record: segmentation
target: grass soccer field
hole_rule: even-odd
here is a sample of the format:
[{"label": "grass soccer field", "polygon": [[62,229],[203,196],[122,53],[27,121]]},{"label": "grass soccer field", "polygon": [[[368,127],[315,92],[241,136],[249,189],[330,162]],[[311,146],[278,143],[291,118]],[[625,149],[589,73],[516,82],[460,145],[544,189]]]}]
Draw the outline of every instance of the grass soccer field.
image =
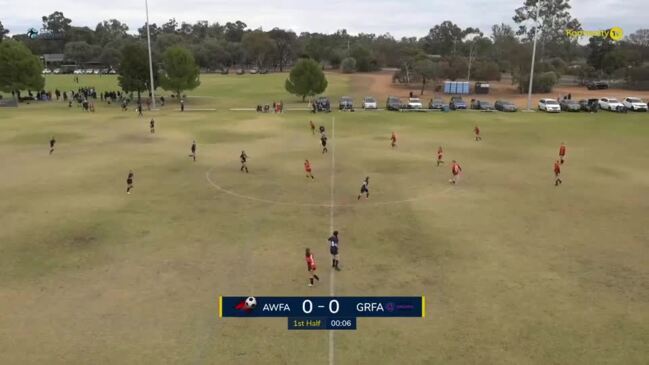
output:
[{"label": "grass soccer field", "polygon": [[[646,364],[649,357],[649,197],[649,115],[645,114],[438,113],[336,112],[321,115],[293,110],[280,115],[228,110],[283,99],[289,107],[301,104],[282,90],[284,75],[218,76],[202,76],[202,86],[189,94],[188,111],[180,114],[173,103],[143,116],[98,102],[94,115],[62,103],[34,104],[0,111],[0,359],[1,364],[160,364],[164,363],[209,364],[328,364]],[[426,295],[427,317],[407,319],[358,319],[358,330],[333,335],[333,358],[329,352],[330,334],[324,331],[287,331],[285,319],[217,319],[218,295],[328,296],[335,295],[366,296]],[[360,98],[371,91],[359,89],[352,76],[328,74],[332,102],[345,93]],[[340,232],[341,268],[331,284],[327,239],[332,221]],[[555,188],[552,167],[562,140],[569,147],[561,186]],[[313,250],[322,282],[308,288],[303,249]],[[330,153],[323,155],[307,124],[310,119],[328,129]],[[115,78],[84,76],[80,85],[116,89]],[[50,76],[47,88],[73,88],[71,76]],[[450,160],[460,162],[464,174],[457,185],[450,185]],[[370,176],[370,199],[356,201],[363,177]],[[248,153],[250,174],[240,173],[238,157],[242,149]],[[125,179],[130,168],[136,173],[133,195],[125,194]],[[444,146],[446,166],[435,167],[437,146]],[[303,160],[312,161],[315,180],[304,178]],[[196,163],[187,156],[193,138],[199,145]],[[391,130],[400,136],[397,150],[390,149]],[[474,142],[472,130],[478,124],[484,141]],[[56,151],[48,156],[48,139],[56,136]],[[156,119],[156,134],[149,134],[148,120]]]}]

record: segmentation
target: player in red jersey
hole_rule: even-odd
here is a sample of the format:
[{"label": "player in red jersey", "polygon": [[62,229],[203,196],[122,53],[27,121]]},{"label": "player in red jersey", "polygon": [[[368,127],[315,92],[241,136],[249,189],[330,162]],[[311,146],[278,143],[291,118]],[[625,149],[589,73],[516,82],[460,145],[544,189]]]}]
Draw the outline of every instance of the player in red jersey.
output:
[{"label": "player in red jersey", "polygon": [[555,186],[562,184],[562,181],[560,177],[561,169],[559,160],[556,160],[554,164],[555,183]]},{"label": "player in red jersey", "polygon": [[305,257],[309,274],[309,282],[308,286],[311,287],[314,285],[314,279],[318,281],[319,281],[319,277],[316,273],[316,265],[315,260],[312,253],[311,253],[309,248],[306,248]]},{"label": "player in red jersey", "polygon": [[304,164],[304,168],[306,173],[306,177],[309,178],[310,176],[313,180],[314,178],[314,177],[312,173],[312,168],[310,163],[309,160],[305,160]]},{"label": "player in red jersey", "polygon": [[397,137],[395,132],[393,131],[391,135],[391,147],[394,148],[396,147],[397,141]]},{"label": "player in red jersey", "polygon": [[560,164],[563,164],[565,159],[566,151],[566,147],[564,142],[562,142],[560,146],[559,152],[560,160]]},{"label": "player in red jersey", "polygon": [[451,168],[452,174],[452,178],[450,179],[450,183],[455,184],[459,178],[459,175],[462,171],[462,169],[460,165],[454,160],[453,159]]},{"label": "player in red jersey", "polygon": [[480,130],[478,126],[477,125],[474,127],[475,141],[481,141],[482,139],[482,137],[480,135]]},{"label": "player in red jersey", "polygon": [[437,151],[437,167],[444,163],[443,158],[443,149],[440,145]]}]

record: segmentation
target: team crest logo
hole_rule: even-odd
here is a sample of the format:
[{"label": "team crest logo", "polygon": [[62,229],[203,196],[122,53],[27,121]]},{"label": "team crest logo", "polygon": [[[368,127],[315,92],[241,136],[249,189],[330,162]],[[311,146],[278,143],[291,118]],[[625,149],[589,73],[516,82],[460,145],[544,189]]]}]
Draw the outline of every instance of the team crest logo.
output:
[{"label": "team crest logo", "polygon": [[253,311],[257,306],[257,302],[255,297],[248,297],[244,300],[241,300],[235,307],[236,310],[242,311],[246,313],[249,313]]}]

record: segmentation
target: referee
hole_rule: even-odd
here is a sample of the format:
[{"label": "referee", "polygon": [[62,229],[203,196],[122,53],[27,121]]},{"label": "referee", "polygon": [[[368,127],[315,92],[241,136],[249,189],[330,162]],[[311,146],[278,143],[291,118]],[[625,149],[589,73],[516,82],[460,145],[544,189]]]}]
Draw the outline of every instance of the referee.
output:
[{"label": "referee", "polygon": [[332,236],[328,239],[330,247],[330,252],[332,256],[332,266],[335,270],[340,271],[339,264],[339,257],[338,248],[339,244],[338,231],[334,231]]}]

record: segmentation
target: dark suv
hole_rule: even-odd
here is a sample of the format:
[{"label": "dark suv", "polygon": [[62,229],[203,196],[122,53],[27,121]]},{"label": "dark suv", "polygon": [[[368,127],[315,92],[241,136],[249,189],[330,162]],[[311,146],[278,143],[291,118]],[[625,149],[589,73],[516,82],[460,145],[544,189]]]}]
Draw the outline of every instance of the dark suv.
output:
[{"label": "dark suv", "polygon": [[608,83],[605,81],[591,81],[586,83],[586,86],[588,90],[593,90],[608,89],[609,87]]},{"label": "dark suv", "polygon": [[331,110],[330,102],[328,98],[323,96],[320,96],[322,97],[318,97],[314,102],[313,112],[330,112]]},{"label": "dark suv", "polygon": [[466,109],[467,109],[467,105],[466,104],[460,96],[452,96],[450,100],[449,107],[451,110]]},{"label": "dark suv", "polygon": [[400,99],[400,98],[393,96],[389,96],[386,103],[386,109],[390,111],[398,111],[402,109],[403,105],[403,104]]},{"label": "dark suv", "polygon": [[348,111],[354,111],[353,106],[353,101],[352,97],[344,96],[340,98],[339,105],[339,110]]}]

